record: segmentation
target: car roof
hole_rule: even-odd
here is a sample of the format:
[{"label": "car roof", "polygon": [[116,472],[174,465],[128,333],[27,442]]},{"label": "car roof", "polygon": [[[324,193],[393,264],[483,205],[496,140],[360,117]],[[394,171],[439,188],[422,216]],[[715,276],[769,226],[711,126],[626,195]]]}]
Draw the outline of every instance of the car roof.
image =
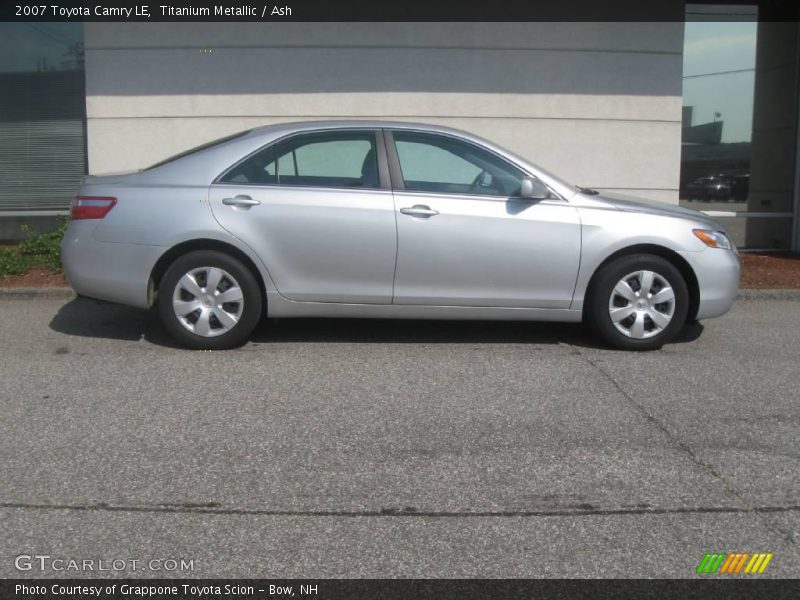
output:
[{"label": "car roof", "polygon": [[204,181],[210,172],[215,177],[233,164],[261,147],[287,135],[309,131],[364,128],[373,129],[400,129],[447,134],[476,143],[522,166],[547,183],[563,196],[568,197],[575,194],[574,187],[557,176],[484,138],[469,132],[444,126],[415,122],[372,119],[327,119],[276,123],[259,127],[240,133],[211,146],[173,160],[164,161],[153,168],[138,173],[139,182],[155,185],[164,182],[190,185],[198,181]]},{"label": "car roof", "polygon": [[475,140],[486,141],[470,133],[459,129],[419,122],[359,119],[330,119],[326,120],[315,120],[286,122],[258,127],[253,129],[249,134],[254,136],[273,135],[278,132],[291,132],[309,130],[332,129],[365,128],[378,129],[403,129],[427,131],[441,133],[449,133]]}]

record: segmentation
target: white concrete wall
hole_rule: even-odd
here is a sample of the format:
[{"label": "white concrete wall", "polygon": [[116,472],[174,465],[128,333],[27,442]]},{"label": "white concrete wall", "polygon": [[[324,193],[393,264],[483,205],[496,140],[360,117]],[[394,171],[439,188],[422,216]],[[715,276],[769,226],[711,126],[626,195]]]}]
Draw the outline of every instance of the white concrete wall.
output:
[{"label": "white concrete wall", "polygon": [[89,23],[85,24],[89,166],[92,174],[140,168],[180,151],[231,132],[273,122],[325,118],[384,118],[438,123],[478,133],[581,185],[676,202],[680,163],[683,23],[328,23],[240,24],[204,23]]}]

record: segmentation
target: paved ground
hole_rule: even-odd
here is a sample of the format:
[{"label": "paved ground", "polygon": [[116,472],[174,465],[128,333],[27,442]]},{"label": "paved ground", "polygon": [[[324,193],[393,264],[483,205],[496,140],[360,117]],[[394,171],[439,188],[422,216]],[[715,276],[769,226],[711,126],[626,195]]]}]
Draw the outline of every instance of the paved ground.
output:
[{"label": "paved ground", "polygon": [[[766,575],[800,577],[800,344],[800,301],[739,301],[730,315],[686,332],[684,340],[655,353],[631,354],[597,348],[573,325],[362,321],[282,321],[269,324],[244,348],[227,352],[192,352],[172,348],[153,315],[86,300],[0,300],[0,460],[0,577],[42,575],[39,571],[16,572],[12,558],[20,554],[46,554],[63,559],[193,559],[194,571],[175,574],[199,577],[367,577],[690,576],[706,551],[767,551],[775,553]],[[129,570],[128,577],[164,574]]]}]

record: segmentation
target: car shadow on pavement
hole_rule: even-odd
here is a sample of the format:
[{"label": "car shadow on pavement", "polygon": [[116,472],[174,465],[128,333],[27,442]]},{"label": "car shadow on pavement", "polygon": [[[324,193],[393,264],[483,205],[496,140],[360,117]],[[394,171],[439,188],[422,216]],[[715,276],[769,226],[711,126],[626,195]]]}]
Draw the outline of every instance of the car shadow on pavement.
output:
[{"label": "car shadow on pavement", "polygon": [[473,321],[390,319],[271,319],[256,330],[250,340],[255,343],[302,342],[307,343],[392,343],[396,344],[417,343],[434,344],[443,343],[533,343],[554,344],[563,343],[574,344],[584,337],[581,324],[511,321]]},{"label": "car shadow on pavement", "polygon": [[[581,323],[567,323],[512,321],[399,320],[381,319],[271,319],[256,330],[251,337],[251,343],[303,342],[308,343],[414,343],[437,344],[457,343],[562,344],[586,348],[609,349],[597,339]],[[685,343],[694,341],[699,338],[703,330],[702,324],[695,323],[686,326],[672,343]]]},{"label": "car shadow on pavement", "polygon": [[154,309],[144,310],[91,299],[78,297],[64,304],[50,322],[49,327],[54,331],[72,336],[113,339],[128,341],[136,341],[144,339],[155,344],[173,347],[178,347],[161,325]]},{"label": "car shadow on pavement", "polygon": [[[581,347],[607,349],[579,324],[517,321],[477,321],[301,318],[297,319],[264,319],[249,339],[251,345],[279,343],[391,343],[404,344],[419,343],[434,344],[460,343],[563,344]],[[174,348],[180,347],[162,327],[156,309],[142,310],[85,298],[75,298],[61,307],[50,323],[50,329],[68,335],[133,341],[144,340],[156,345]],[[692,342],[701,335],[703,327],[699,322],[685,327],[674,343]]]}]

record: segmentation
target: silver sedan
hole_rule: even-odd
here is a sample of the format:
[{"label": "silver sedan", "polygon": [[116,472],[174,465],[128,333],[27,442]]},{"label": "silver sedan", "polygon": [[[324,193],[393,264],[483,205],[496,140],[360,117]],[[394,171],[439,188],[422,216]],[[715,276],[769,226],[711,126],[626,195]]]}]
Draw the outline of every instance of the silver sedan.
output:
[{"label": "silver sedan", "polygon": [[701,213],[673,206],[607,197],[572,185],[496,145],[468,133],[429,125],[372,121],[327,121],[283,124],[245,131],[184,153],[138,172],[112,176],[87,176],[71,208],[72,220],[61,247],[67,277],[77,294],[143,308],[157,304],[165,328],[185,347],[204,349],[224,349],[244,342],[262,317],[337,317],[513,320],[587,322],[609,346],[631,350],[655,349],[674,338],[687,322],[721,315],[728,311],[738,290],[740,258],[727,233]]}]

